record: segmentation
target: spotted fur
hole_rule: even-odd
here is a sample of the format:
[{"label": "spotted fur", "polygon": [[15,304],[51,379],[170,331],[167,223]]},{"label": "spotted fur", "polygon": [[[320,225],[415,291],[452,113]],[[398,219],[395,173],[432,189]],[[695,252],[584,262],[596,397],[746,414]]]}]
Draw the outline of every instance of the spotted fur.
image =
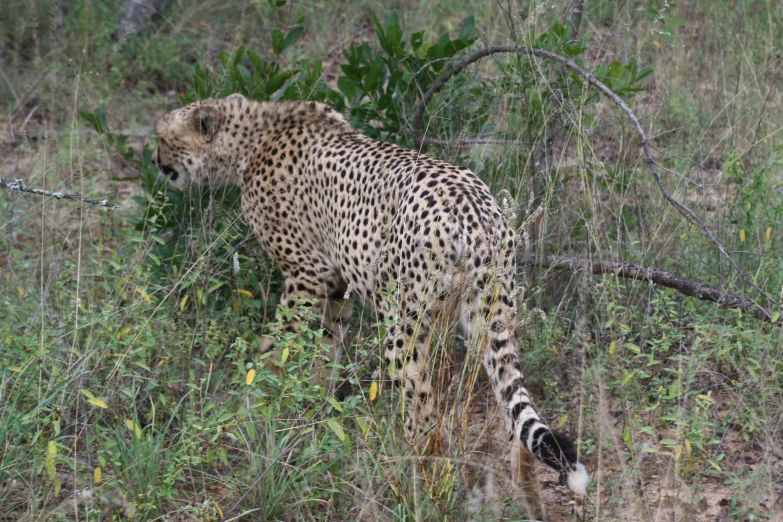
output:
[{"label": "spotted fur", "polygon": [[[323,302],[324,328],[331,335],[343,337],[352,304],[345,298],[348,289],[363,302],[375,306],[379,319],[391,323],[384,356],[396,379],[402,381],[408,405],[405,424],[411,438],[435,421],[430,364],[431,327],[438,313],[454,310],[467,339],[480,351],[497,400],[505,412],[505,426],[514,454],[525,450],[556,470],[572,490],[583,495],[589,478],[571,442],[542,423],[531,403],[518,360],[515,289],[515,237],[487,186],[467,168],[459,167],[393,144],[375,141],[353,130],[340,114],[322,103],[257,103],[235,94],[225,99],[200,101],[166,114],[156,125],[160,140],[153,159],[178,188],[194,183],[233,184],[241,186],[243,214],[286,277],[281,304],[291,307],[300,297]],[[284,324],[283,329],[294,331],[297,324]]]}]

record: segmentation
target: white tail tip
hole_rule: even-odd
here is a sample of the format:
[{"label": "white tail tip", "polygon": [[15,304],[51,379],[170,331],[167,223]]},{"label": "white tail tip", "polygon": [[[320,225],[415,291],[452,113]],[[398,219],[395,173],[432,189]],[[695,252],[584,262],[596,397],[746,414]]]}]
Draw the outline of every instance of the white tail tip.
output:
[{"label": "white tail tip", "polygon": [[585,495],[589,481],[589,476],[585,467],[582,463],[577,463],[574,469],[569,472],[567,480],[567,483],[570,489],[575,493],[581,495]]}]

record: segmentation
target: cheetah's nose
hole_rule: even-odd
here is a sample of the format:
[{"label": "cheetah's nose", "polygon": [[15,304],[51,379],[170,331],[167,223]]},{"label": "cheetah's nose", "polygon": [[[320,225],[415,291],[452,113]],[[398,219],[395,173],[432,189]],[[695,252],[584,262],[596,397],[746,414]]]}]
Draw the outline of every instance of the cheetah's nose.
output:
[{"label": "cheetah's nose", "polygon": [[159,165],[159,167],[161,171],[164,175],[169,176],[172,181],[175,181],[178,177],[178,172],[173,168],[167,165]]}]

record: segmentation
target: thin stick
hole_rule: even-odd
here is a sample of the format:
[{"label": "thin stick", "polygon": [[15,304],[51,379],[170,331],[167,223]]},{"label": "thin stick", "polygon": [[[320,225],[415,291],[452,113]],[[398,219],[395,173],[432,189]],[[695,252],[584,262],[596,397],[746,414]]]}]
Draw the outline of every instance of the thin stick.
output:
[{"label": "thin stick", "polygon": [[648,138],[637,117],[624,100],[594,76],[571,60],[551,52],[524,46],[490,46],[477,51],[458,62],[435,81],[415,105],[412,126],[418,147],[421,151],[424,144],[423,116],[427,105],[434,95],[441,90],[447,81],[473,63],[492,54],[521,52],[555,61],[575,71],[608,97],[623,110],[631,121],[640,139],[647,163],[664,198],[682,215],[691,223],[697,225],[718,249],[742,278],[769,301],[779,307],[779,302],[749,279],[730,255],[722,243],[695,212],[672,196],[665,187],[652,154]]},{"label": "thin stick", "polygon": [[538,258],[532,255],[518,257],[521,264],[574,272],[588,268],[596,275],[604,275],[611,274],[619,277],[641,281],[647,281],[662,286],[675,289],[685,295],[698,298],[702,300],[715,302],[726,308],[739,310],[752,314],[760,320],[771,323],[779,327],[783,327],[783,320],[779,315],[774,322],[772,312],[743,297],[729,293],[719,288],[688,279],[678,274],[657,268],[652,268],[626,262],[620,262],[591,260],[590,264],[586,259],[571,257],[549,255]]},{"label": "thin stick", "polygon": [[101,200],[86,198],[79,194],[71,194],[59,192],[54,192],[36,188],[27,187],[24,181],[20,179],[15,179],[10,182],[0,178],[0,188],[5,188],[11,191],[15,191],[51,197],[57,199],[66,199],[79,201],[96,206],[101,206],[114,209],[119,207],[105,198]]},{"label": "thin stick", "polygon": [[456,138],[449,140],[435,138],[423,137],[423,143],[428,144],[447,146],[456,146],[480,144],[490,144],[513,145],[527,145],[527,144],[518,140],[511,140],[496,138],[470,138],[466,137],[462,138]]}]

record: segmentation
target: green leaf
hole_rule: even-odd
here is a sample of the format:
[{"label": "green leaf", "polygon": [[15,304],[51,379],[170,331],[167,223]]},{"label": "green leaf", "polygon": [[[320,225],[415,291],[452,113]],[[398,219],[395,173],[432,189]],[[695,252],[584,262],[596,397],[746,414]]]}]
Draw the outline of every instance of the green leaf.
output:
[{"label": "green leaf", "polygon": [[256,71],[256,75],[260,74],[264,68],[264,63],[258,54],[251,50],[247,51],[247,55],[252,64]]},{"label": "green leaf", "polygon": [[475,26],[475,19],[473,15],[472,15],[467,18],[463,24],[459,34],[458,39],[463,40],[468,40],[471,36],[474,30]]},{"label": "green leaf", "polygon": [[330,396],[328,400],[329,404],[333,406],[337,411],[342,412],[343,408],[342,403],[333,396]]},{"label": "green leaf", "polygon": [[219,281],[214,284],[208,289],[208,293],[212,293],[227,283],[224,281]]},{"label": "green leaf", "polygon": [[392,97],[389,93],[385,93],[378,99],[377,104],[379,110],[383,111],[388,109],[392,104]]},{"label": "green leaf", "polygon": [[381,84],[383,76],[383,66],[381,62],[374,62],[366,73],[364,78],[365,92],[370,93],[374,92]]},{"label": "green leaf", "polygon": [[400,23],[400,19],[399,14],[396,10],[392,10],[387,13],[385,28],[388,30],[395,26],[399,27]]},{"label": "green leaf", "polygon": [[354,101],[357,97],[357,89],[356,84],[352,81],[346,76],[340,76],[337,81],[337,86],[340,91],[347,97],[349,101]]},{"label": "green leaf", "polygon": [[361,418],[356,418],[356,421],[360,428],[364,437],[367,437],[368,434],[370,429],[370,425],[368,422]]},{"label": "green leaf", "polygon": [[586,50],[587,46],[584,42],[579,41],[579,42],[565,44],[563,47],[564,54],[568,57],[573,57],[583,53]]},{"label": "green leaf", "polygon": [[327,424],[342,442],[348,442],[348,437],[346,433],[340,423],[335,419],[328,419]]},{"label": "green leaf", "polygon": [[244,66],[240,65],[237,68],[237,69],[246,87],[252,86],[252,76],[248,70]]},{"label": "green leaf", "polygon": [[376,31],[377,36],[378,34],[379,40],[385,37],[385,32],[383,28],[380,23],[380,22],[375,14],[372,15]]},{"label": "green leaf", "polygon": [[558,20],[556,18],[553,22],[552,28],[552,32],[561,39],[565,34],[566,32],[566,27]]},{"label": "green leaf", "polygon": [[624,68],[622,64],[618,61],[614,61],[609,64],[608,75],[610,77],[613,79],[617,79],[620,78]]},{"label": "green leaf", "polygon": [[676,16],[672,14],[668,14],[667,19],[668,23],[674,26],[679,27],[683,27],[685,26],[687,22],[683,19]]},{"label": "green leaf", "polygon": [[624,428],[622,436],[624,441],[625,441],[627,446],[630,448],[632,447],[632,441],[630,433],[630,427],[626,425],[626,427]]},{"label": "green leaf", "polygon": [[[427,51],[427,58],[430,60],[437,60],[446,57],[443,46],[442,44],[435,44],[430,47]],[[433,68],[436,68],[437,64],[433,64]]]},{"label": "green leaf", "polygon": [[95,113],[92,113],[80,111],[78,112],[79,116],[95,130],[99,134],[104,134],[108,132],[108,129],[106,123],[106,115],[102,108],[98,108]]},{"label": "green leaf", "polygon": [[344,64],[345,65],[341,65],[341,69],[344,75],[355,82],[361,82],[361,76],[360,68],[356,66]]},{"label": "green leaf", "polygon": [[277,11],[279,8],[284,6],[287,2],[287,0],[267,0],[270,6],[273,10],[273,11]]},{"label": "green leaf", "polygon": [[240,45],[240,46],[236,51],[233,59],[232,64],[234,68],[238,66],[244,56],[244,45]]},{"label": "green leaf", "polygon": [[295,74],[294,71],[284,71],[279,73],[275,73],[269,80],[266,86],[266,92],[270,94],[275,92],[289,79]]},{"label": "green leaf", "polygon": [[421,46],[423,42],[423,37],[424,33],[422,30],[421,32],[413,33],[410,38],[411,45],[414,51],[418,50]]},{"label": "green leaf", "polygon": [[634,84],[635,83],[646,77],[654,72],[655,69],[652,67],[646,66],[648,67],[644,67],[639,71],[638,71],[634,80]]},{"label": "green leaf", "polygon": [[226,452],[223,448],[219,447],[217,447],[216,451],[221,462],[224,466],[228,466],[229,465],[227,456]]},{"label": "green leaf", "polygon": [[219,58],[221,62],[222,65],[226,68],[230,68],[230,64],[232,63],[232,59],[230,55],[226,52],[222,50],[219,54]]},{"label": "green leaf", "polygon": [[275,28],[272,33],[272,41],[273,51],[275,55],[279,55],[283,52],[285,40],[281,31]]},{"label": "green leaf", "polygon": [[282,51],[284,51],[291,47],[301,36],[305,32],[305,27],[300,25],[293,28],[285,37],[283,47]]},{"label": "green leaf", "polygon": [[674,37],[674,33],[672,27],[671,29],[668,25],[664,25],[662,29],[659,30],[659,33],[664,40],[669,44],[673,44]]},{"label": "green leaf", "polygon": [[[387,34],[387,38],[389,45],[391,48],[399,46],[399,45],[402,40],[403,33],[399,25],[394,25],[388,29]],[[389,52],[389,54],[393,54],[393,52]]]}]

